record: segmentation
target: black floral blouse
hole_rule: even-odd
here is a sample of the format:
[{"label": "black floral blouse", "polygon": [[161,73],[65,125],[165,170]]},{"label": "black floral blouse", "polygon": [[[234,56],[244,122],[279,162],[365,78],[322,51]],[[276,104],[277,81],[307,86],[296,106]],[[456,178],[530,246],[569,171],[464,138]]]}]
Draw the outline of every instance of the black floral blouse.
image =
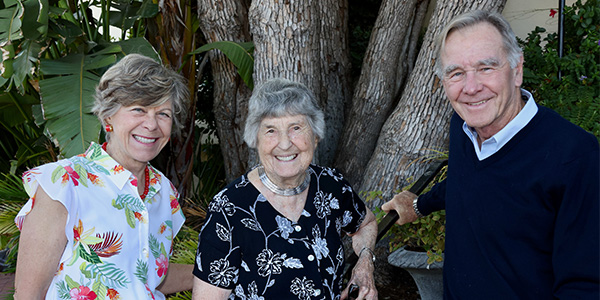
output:
[{"label": "black floral blouse", "polygon": [[229,299],[250,299],[254,300],[275,299],[340,299],[344,262],[344,250],[341,241],[342,232],[353,233],[358,230],[367,213],[365,205],[346,180],[336,170],[311,165],[309,169],[311,174],[311,180],[305,206],[298,222],[292,222],[274,209],[266,199],[248,180],[247,174],[240,177],[217,194],[209,205],[206,222],[200,234],[194,274],[198,278],[215,286],[233,290]]}]

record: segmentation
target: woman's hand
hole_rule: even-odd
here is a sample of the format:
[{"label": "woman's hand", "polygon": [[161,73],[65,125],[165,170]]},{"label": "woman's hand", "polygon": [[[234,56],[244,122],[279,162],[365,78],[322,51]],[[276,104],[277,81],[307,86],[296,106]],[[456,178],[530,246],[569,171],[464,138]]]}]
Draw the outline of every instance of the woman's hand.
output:
[{"label": "woman's hand", "polygon": [[350,291],[350,286],[357,285],[359,290],[357,299],[361,299],[374,300],[378,299],[378,293],[376,289],[373,275],[374,269],[373,254],[377,232],[377,224],[375,216],[371,211],[367,209],[367,214],[358,231],[351,235],[354,252],[359,256],[357,263],[352,271],[352,275],[348,284],[348,287],[341,293],[341,300],[348,299]]},{"label": "woman's hand", "polygon": [[367,251],[363,251],[359,258],[357,263],[352,271],[352,275],[348,284],[348,285],[341,295],[341,300],[348,299],[352,288],[358,288],[358,295],[355,299],[359,299],[374,300],[378,299],[378,293],[375,285],[373,273],[374,273],[374,266],[371,253]]}]

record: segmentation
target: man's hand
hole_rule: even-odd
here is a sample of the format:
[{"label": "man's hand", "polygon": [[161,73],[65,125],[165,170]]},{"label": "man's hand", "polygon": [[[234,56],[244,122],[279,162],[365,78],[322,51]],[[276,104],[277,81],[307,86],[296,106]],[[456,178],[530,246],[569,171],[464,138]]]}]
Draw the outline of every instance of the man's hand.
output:
[{"label": "man's hand", "polygon": [[415,221],[418,217],[415,212],[413,208],[413,200],[418,196],[408,191],[404,191],[395,195],[392,200],[382,205],[381,209],[387,212],[393,209],[398,213],[399,217],[396,224],[401,225]]}]

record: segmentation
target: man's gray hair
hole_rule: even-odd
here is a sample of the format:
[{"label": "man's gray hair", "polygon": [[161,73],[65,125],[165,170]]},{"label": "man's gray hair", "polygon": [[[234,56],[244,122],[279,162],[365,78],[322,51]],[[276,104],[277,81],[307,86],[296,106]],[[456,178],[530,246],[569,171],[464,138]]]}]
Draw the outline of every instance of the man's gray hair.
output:
[{"label": "man's gray hair", "polygon": [[503,47],[507,56],[507,59],[510,65],[513,69],[518,65],[522,52],[515,35],[510,25],[500,14],[481,10],[475,10],[460,15],[451,20],[444,28],[438,36],[436,42],[436,58],[435,73],[440,79],[444,76],[442,69],[441,55],[444,49],[447,37],[454,31],[470,27],[482,23],[487,23],[496,28],[502,37],[503,43]]},{"label": "man's gray hair", "polygon": [[[105,119],[112,116],[122,107],[137,105],[148,107],[154,107],[159,106],[171,99],[173,107],[173,134],[178,135],[182,126],[182,120],[185,116],[190,95],[185,78],[181,75],[150,58],[139,54],[128,54],[104,73],[96,89],[94,106],[91,111],[99,118],[101,123],[106,126]],[[106,134],[106,140],[110,138],[110,133]]]},{"label": "man's gray hair", "polygon": [[300,83],[281,78],[274,78],[265,82],[254,90],[249,100],[248,111],[248,116],[245,124],[244,141],[252,148],[256,148],[259,128],[261,123],[264,118],[288,116],[301,115],[305,116],[315,136],[320,140],[324,137],[325,127],[324,114],[318,105],[314,95],[306,86]]}]

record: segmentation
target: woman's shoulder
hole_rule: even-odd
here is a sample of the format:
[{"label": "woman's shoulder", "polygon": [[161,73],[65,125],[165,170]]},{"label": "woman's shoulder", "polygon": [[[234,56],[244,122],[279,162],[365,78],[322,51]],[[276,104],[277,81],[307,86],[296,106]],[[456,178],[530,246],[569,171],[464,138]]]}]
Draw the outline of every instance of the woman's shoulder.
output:
[{"label": "woman's shoulder", "polygon": [[309,168],[314,173],[316,177],[320,179],[325,178],[330,178],[334,180],[339,182],[341,181],[345,181],[344,177],[342,173],[336,169],[331,167],[325,167],[313,164],[311,164]]},{"label": "woman's shoulder", "polygon": [[231,197],[232,196],[242,195],[247,196],[253,192],[259,193],[258,192],[250,181],[248,177],[248,173],[243,175],[230,182],[215,195],[215,197],[226,195]]}]

